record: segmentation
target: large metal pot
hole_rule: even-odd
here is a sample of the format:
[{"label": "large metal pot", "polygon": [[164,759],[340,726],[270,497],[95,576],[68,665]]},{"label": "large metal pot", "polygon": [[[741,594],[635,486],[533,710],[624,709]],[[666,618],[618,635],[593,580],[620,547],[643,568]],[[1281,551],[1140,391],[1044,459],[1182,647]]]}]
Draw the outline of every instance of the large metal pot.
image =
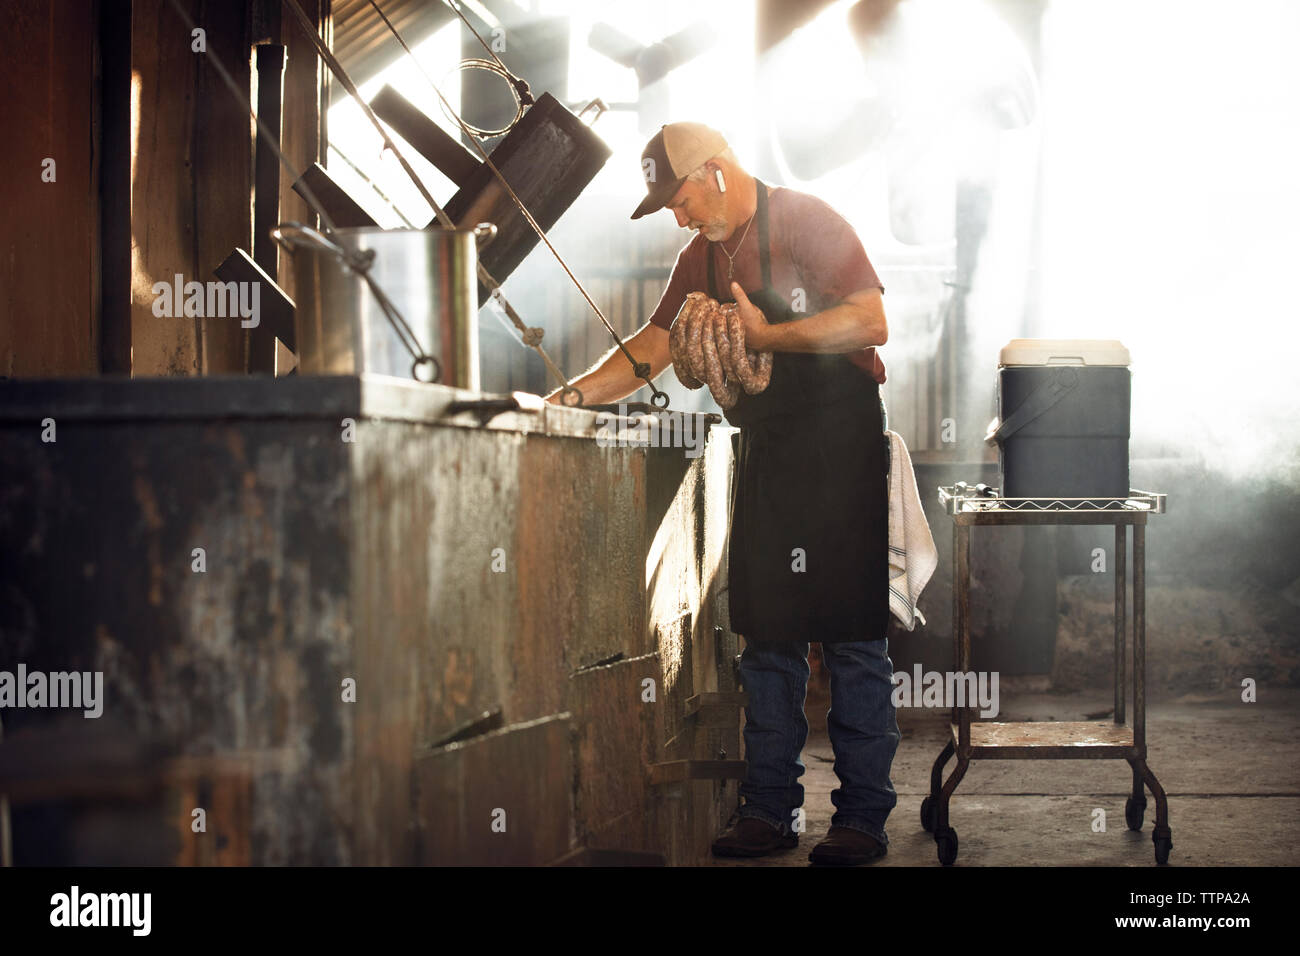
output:
[{"label": "large metal pot", "polygon": [[387,230],[373,227],[337,229],[328,238],[300,224],[286,223],[274,230],[274,237],[292,253],[295,284],[297,358],[300,374],[376,374],[415,378],[479,391],[478,308],[477,281],[478,247],[495,236],[495,225],[481,224],[473,230],[440,228]]}]

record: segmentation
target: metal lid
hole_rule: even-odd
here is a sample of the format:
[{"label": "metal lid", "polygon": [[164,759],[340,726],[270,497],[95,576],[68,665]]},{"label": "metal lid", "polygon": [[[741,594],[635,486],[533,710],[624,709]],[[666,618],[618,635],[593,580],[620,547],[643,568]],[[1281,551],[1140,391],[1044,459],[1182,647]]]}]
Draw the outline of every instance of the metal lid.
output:
[{"label": "metal lid", "polygon": [[999,366],[1053,366],[1062,365],[1085,366],[1131,366],[1130,351],[1118,340],[1056,339],[1013,339],[999,352]]}]

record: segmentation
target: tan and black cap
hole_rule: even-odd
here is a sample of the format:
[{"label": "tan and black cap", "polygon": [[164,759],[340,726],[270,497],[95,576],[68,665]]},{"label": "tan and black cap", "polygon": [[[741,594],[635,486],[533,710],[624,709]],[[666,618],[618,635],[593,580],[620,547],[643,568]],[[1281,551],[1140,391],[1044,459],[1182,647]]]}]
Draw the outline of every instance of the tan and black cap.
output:
[{"label": "tan and black cap", "polygon": [[642,154],[642,169],[649,193],[632,214],[631,219],[638,219],[661,208],[672,199],[689,173],[727,148],[727,141],[718,131],[700,123],[681,122],[664,125],[648,143]]}]

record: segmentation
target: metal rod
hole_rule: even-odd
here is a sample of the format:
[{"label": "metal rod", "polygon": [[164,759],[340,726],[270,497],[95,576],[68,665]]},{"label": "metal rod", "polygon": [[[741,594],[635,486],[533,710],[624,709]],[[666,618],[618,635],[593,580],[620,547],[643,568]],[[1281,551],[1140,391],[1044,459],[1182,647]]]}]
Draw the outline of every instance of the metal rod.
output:
[{"label": "metal rod", "polygon": [[[960,646],[962,587],[961,579],[959,534],[962,526],[954,522],[951,547],[953,582],[952,628],[953,646],[952,657],[955,669],[961,657]],[[960,723],[955,702],[950,709],[950,722],[955,725]]]},{"label": "metal rod", "polygon": [[1114,661],[1114,723],[1119,726],[1125,724],[1127,691],[1126,680],[1126,649],[1127,527],[1124,523],[1115,523],[1115,549],[1113,561],[1113,572],[1115,580]]},{"label": "metal rod", "polygon": [[1145,636],[1145,522],[1134,525],[1133,584],[1134,637],[1134,742],[1139,756],[1146,757],[1145,731],[1146,709]]},{"label": "metal rod", "polygon": [[257,112],[275,139],[274,143],[260,137],[255,142],[255,181],[253,259],[262,270],[274,280],[279,281],[278,264],[279,245],[270,236],[270,231],[279,223],[280,187],[280,169],[276,152],[279,148],[282,128],[283,81],[287,48],[278,44],[259,44],[254,48],[258,85]]},{"label": "metal rod", "polygon": [[[278,44],[260,44],[254,47],[257,82],[257,114],[275,139],[274,143],[261,136],[255,137],[254,178],[254,227],[252,239],[253,261],[273,281],[279,282],[278,261],[279,246],[270,236],[270,232],[279,222],[280,200],[280,168],[277,156],[282,130],[283,78],[287,48]],[[247,372],[275,374],[277,353],[275,338],[268,324],[262,324],[247,333]]]},{"label": "metal rod", "polygon": [[[956,637],[957,670],[964,673],[969,671],[971,654],[969,624],[970,577],[970,527],[958,524],[954,530],[954,545],[955,551],[954,572],[957,576],[957,593],[954,624]],[[970,743],[970,706],[960,708],[958,757],[968,754]]]}]

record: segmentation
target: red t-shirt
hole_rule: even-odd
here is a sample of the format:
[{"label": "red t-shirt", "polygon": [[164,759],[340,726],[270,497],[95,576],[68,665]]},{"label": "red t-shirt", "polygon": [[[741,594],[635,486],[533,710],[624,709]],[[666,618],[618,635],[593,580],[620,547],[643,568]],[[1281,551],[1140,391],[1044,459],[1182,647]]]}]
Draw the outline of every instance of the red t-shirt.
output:
[{"label": "red t-shirt", "polygon": [[[811,315],[837,305],[851,293],[872,287],[885,291],[856,233],[846,220],[820,198],[783,187],[774,187],[769,197],[770,260],[772,288],[798,312]],[[697,233],[678,255],[668,284],[649,321],[668,330],[690,291],[708,292],[706,255],[713,254],[715,283],[724,301],[732,296],[727,281],[729,261],[719,245]],[[734,279],[749,293],[761,287],[757,219],[753,220],[735,256]],[[847,358],[883,384],[885,380],[884,364],[873,347],[845,354]],[[728,245],[737,241],[743,226],[728,239]]]}]

